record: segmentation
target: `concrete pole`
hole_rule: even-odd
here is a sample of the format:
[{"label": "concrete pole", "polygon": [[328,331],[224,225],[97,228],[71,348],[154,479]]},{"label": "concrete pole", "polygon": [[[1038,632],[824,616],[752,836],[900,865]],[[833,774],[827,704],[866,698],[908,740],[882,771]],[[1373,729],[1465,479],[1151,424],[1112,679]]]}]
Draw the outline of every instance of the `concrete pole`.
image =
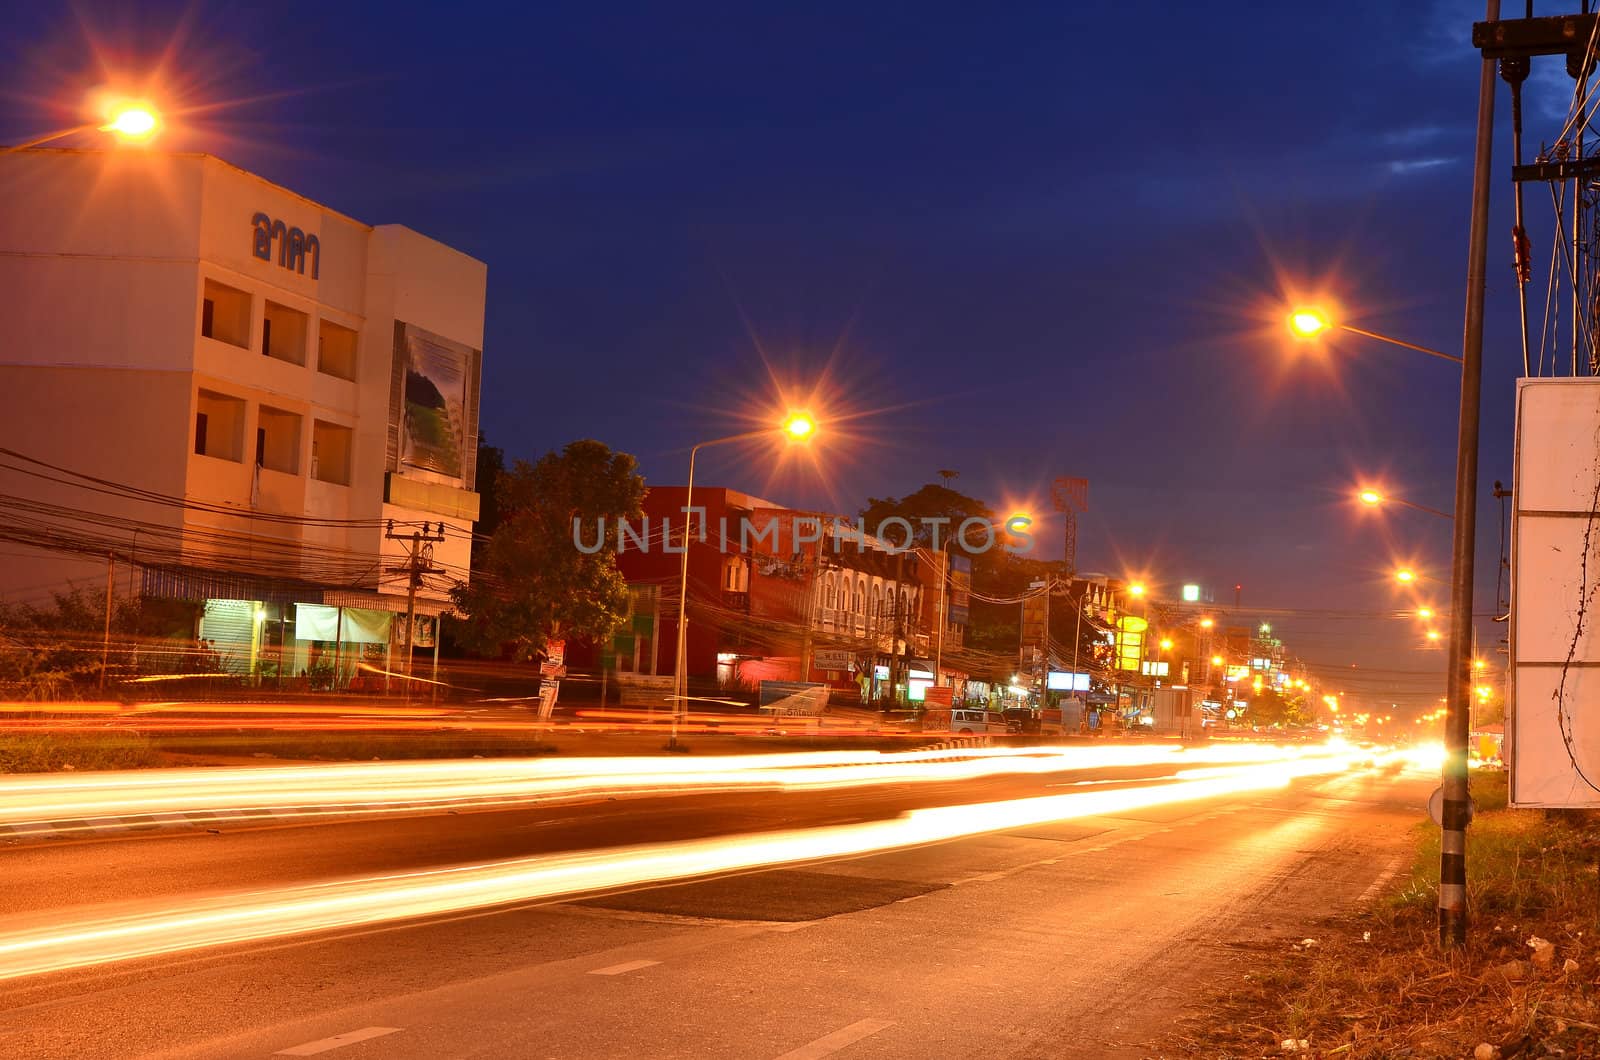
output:
[{"label": "concrete pole", "polygon": [[[1473,194],[1470,218],[1467,285],[1463,343],[1454,521],[1451,611],[1445,736],[1446,756],[1443,768],[1439,903],[1439,939],[1444,947],[1464,945],[1467,937],[1466,830],[1470,810],[1467,754],[1471,690],[1471,655],[1476,500],[1488,222],[1489,218],[1496,71],[1494,61],[1486,58],[1481,62]],[[1498,21],[1500,0],[1487,0],[1486,21]]]}]

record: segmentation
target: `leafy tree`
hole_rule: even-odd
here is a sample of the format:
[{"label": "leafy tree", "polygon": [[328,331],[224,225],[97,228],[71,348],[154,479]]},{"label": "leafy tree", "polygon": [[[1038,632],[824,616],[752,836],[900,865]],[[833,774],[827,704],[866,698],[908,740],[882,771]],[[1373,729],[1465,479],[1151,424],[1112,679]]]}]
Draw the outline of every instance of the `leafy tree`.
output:
[{"label": "leafy tree", "polygon": [[[644,485],[633,457],[591,439],[569,443],[560,453],[548,453],[532,465],[520,460],[496,478],[495,495],[499,522],[481,551],[481,561],[469,584],[458,584],[453,591],[455,607],[465,616],[458,629],[464,645],[489,655],[508,649],[516,660],[535,658],[551,638],[573,637],[594,640],[610,637],[620,627],[627,608],[627,585],[615,566],[615,523],[641,516]],[[574,520],[581,522],[586,544],[592,541],[601,518],[609,530],[600,550],[585,554],[574,542]]]},{"label": "leafy tree", "polygon": [[1251,694],[1246,720],[1254,724],[1293,727],[1309,725],[1315,718],[1300,695],[1286,696],[1274,689],[1265,688],[1260,692]]}]

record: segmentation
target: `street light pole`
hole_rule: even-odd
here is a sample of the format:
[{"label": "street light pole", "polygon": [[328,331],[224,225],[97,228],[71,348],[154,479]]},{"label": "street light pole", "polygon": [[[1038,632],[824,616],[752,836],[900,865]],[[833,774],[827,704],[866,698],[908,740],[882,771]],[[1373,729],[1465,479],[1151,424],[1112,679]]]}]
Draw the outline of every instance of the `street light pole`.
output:
[{"label": "street light pole", "polygon": [[[1442,946],[1464,945],[1467,937],[1466,830],[1470,812],[1467,760],[1474,563],[1476,492],[1478,468],[1484,307],[1496,73],[1494,60],[1485,57],[1481,62],[1473,192],[1470,219],[1468,268],[1463,342],[1453,543],[1452,598],[1442,796],[1439,905],[1439,935]],[[1486,21],[1498,21],[1500,0],[1486,0]]]},{"label": "street light pole", "polygon": [[[668,747],[669,751],[679,751],[678,734],[680,716],[686,709],[687,695],[686,616],[688,565],[692,523],[694,475],[697,452],[703,448],[768,436],[776,431],[784,433],[794,440],[808,439],[816,427],[809,415],[792,412],[780,427],[744,432],[696,444],[690,448],[687,484],[683,508],[685,532],[681,553],[678,616],[676,637],[674,698]],[[809,610],[805,621],[811,620]]]}]

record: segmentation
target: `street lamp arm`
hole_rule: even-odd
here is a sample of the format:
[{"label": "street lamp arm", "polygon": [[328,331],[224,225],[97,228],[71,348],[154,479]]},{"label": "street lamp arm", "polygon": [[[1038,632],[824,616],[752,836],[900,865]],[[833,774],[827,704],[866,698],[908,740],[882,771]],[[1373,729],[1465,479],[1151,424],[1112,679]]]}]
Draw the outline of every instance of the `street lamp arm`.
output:
[{"label": "street lamp arm", "polygon": [[1433,515],[1452,521],[1454,520],[1454,516],[1449,513],[1400,498],[1389,498],[1396,502],[1418,511]]},{"label": "street lamp arm", "polygon": [[1464,364],[1463,357],[1402,340],[1383,334],[1356,327],[1348,324],[1338,323],[1340,329],[1375,340],[1406,348],[1451,361],[1459,365]]},{"label": "street lamp arm", "polygon": [[6,153],[22,151],[78,133],[89,131],[98,127],[93,124],[85,124],[51,132],[22,143],[2,148]]}]

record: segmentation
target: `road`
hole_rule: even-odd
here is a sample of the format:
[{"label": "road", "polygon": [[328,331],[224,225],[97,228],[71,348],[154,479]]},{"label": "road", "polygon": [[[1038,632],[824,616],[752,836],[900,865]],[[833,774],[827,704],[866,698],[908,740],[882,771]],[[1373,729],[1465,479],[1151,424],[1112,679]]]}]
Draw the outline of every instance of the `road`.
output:
[{"label": "road", "polygon": [[[1360,769],[1269,788],[1017,825],[954,839],[671,884],[596,889],[543,901],[509,902],[11,978],[0,983],[0,1055],[63,1057],[222,1057],[300,1055],[361,1058],[668,1056],[780,1058],[978,1056],[1139,1057],[1250,948],[1304,933],[1317,918],[1351,905],[1409,859],[1411,827],[1434,780],[1420,773]],[[873,827],[925,806],[1001,805],[1063,793],[1139,791],[1138,770],[1075,772],[834,790],[679,794],[483,812],[32,843],[0,853],[0,946],[44,924],[61,933],[104,918],[204,912],[219,895],[235,902],[313,893],[337,880],[409,880],[443,869],[583,851],[617,856],[705,841],[749,851],[768,837]]]}]

